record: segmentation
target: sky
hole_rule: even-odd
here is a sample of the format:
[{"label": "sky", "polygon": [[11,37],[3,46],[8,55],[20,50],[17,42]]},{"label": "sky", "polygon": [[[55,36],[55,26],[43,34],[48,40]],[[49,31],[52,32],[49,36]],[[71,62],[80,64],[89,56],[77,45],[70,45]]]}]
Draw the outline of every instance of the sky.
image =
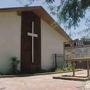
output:
[{"label": "sky", "polygon": [[[70,32],[71,31],[72,35],[71,38],[74,39],[78,39],[76,38],[80,39],[83,35],[82,33],[82,36],[80,32],[78,35],[78,32],[87,28],[87,26],[85,24],[85,19],[82,19],[81,23],[80,21],[79,28],[78,26],[75,30],[72,26],[71,30],[70,30],[66,30],[66,28],[65,28],[63,23],[60,24],[60,27],[63,28],[66,33],[69,34]],[[18,7],[22,7],[29,2],[25,2],[29,0],[22,0],[22,3],[18,2],[18,0],[0,0],[0,8],[7,8]],[[49,8],[48,10],[48,6],[45,2],[44,4],[44,0],[36,0],[35,2],[30,5],[33,6],[43,6],[46,11],[53,17],[55,21],[57,21],[57,17],[52,15],[51,14]],[[60,1],[60,0],[57,1],[59,2],[54,2],[53,5],[59,5]],[[89,15],[89,11],[86,12],[86,17],[90,16]]]}]

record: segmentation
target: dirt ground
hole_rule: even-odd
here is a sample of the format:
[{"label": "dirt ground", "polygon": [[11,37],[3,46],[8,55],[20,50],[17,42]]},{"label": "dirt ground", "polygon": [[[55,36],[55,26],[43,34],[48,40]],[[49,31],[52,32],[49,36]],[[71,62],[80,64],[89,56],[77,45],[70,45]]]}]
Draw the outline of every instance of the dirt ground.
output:
[{"label": "dirt ground", "polygon": [[[82,90],[81,87],[82,86],[84,82],[82,81],[76,81],[68,80],[54,79],[51,77],[56,76],[63,75],[72,74],[72,72],[68,73],[57,74],[43,75],[34,76],[20,77],[16,77],[4,78],[0,78],[0,90]],[[82,71],[77,72],[77,74],[82,74],[82,75],[86,74],[86,71],[84,70]],[[85,82],[88,83],[89,83],[89,81]],[[88,90],[90,90],[89,88]]]}]

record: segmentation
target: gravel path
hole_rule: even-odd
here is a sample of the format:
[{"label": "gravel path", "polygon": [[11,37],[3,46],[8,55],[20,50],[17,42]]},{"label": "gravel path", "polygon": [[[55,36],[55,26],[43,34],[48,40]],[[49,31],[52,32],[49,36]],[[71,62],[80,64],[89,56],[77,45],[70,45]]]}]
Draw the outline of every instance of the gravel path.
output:
[{"label": "gravel path", "polygon": [[[80,87],[82,86],[83,82],[81,81],[74,81],[66,80],[54,79],[51,77],[56,76],[62,75],[73,74],[71,73],[61,73],[63,74],[58,74],[44,75],[34,76],[22,77],[18,77],[4,78],[0,78],[0,90],[81,90]],[[78,73],[85,74],[86,72],[85,70],[83,71],[76,72]],[[90,81],[86,82],[86,83],[90,83],[88,82]]]}]

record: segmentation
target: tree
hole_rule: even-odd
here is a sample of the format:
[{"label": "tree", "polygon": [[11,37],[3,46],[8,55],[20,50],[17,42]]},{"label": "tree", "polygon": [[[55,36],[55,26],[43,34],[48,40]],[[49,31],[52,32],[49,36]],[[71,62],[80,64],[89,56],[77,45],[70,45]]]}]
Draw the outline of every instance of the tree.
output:
[{"label": "tree", "polygon": [[[72,26],[77,27],[79,24],[82,18],[85,18],[86,12],[86,10],[90,10],[90,0],[61,0],[60,5],[58,6],[54,6],[50,5],[49,8],[50,9],[52,14],[57,15],[59,22],[62,22],[67,24],[67,28],[69,28],[69,30]],[[90,18],[89,16],[87,20],[86,18],[86,23],[90,23]]]},{"label": "tree", "polygon": [[[86,12],[88,10],[90,10],[90,0],[60,0],[60,4],[57,6],[53,6],[52,3],[56,2],[54,1],[58,2],[58,0],[43,0],[49,4],[49,9],[50,9],[52,14],[57,16],[58,20],[58,23],[64,22],[62,23],[67,24],[67,28],[70,29],[72,26],[77,27],[79,24],[82,18],[85,18]],[[89,23],[87,25],[89,26],[88,30],[90,30],[90,18],[89,16],[86,20],[86,23]],[[39,0],[26,0],[31,2],[25,6],[29,6],[32,2],[37,1]],[[23,0],[18,0],[21,1]]]},{"label": "tree", "polygon": [[90,41],[90,38],[85,36],[84,36],[79,40],[84,41]]},{"label": "tree", "polygon": [[[25,7],[29,7],[34,1],[41,1],[39,0],[25,0],[28,2],[25,6],[22,2],[24,1],[22,0],[15,0],[17,1],[24,5]],[[55,0],[42,0],[47,3],[51,3],[55,2]]]}]

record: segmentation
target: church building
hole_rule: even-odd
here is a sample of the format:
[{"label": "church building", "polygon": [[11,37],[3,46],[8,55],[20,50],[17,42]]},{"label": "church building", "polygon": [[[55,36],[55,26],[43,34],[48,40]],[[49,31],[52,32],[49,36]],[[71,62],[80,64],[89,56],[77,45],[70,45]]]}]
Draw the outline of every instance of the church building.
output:
[{"label": "church building", "polygon": [[43,7],[39,6],[35,6],[33,7],[26,7],[8,8],[0,9],[0,72],[4,73],[8,73],[10,69],[10,64],[11,66],[10,59],[12,57],[17,57],[19,61],[20,59],[19,70],[23,73],[28,73],[32,70],[39,69],[45,69],[47,70],[53,67],[53,62],[52,55],[56,53],[57,54],[63,54],[63,43],[70,39],[70,38],[61,27],[55,28],[54,28],[50,25],[53,24],[55,22],[53,18],[47,13]]}]

